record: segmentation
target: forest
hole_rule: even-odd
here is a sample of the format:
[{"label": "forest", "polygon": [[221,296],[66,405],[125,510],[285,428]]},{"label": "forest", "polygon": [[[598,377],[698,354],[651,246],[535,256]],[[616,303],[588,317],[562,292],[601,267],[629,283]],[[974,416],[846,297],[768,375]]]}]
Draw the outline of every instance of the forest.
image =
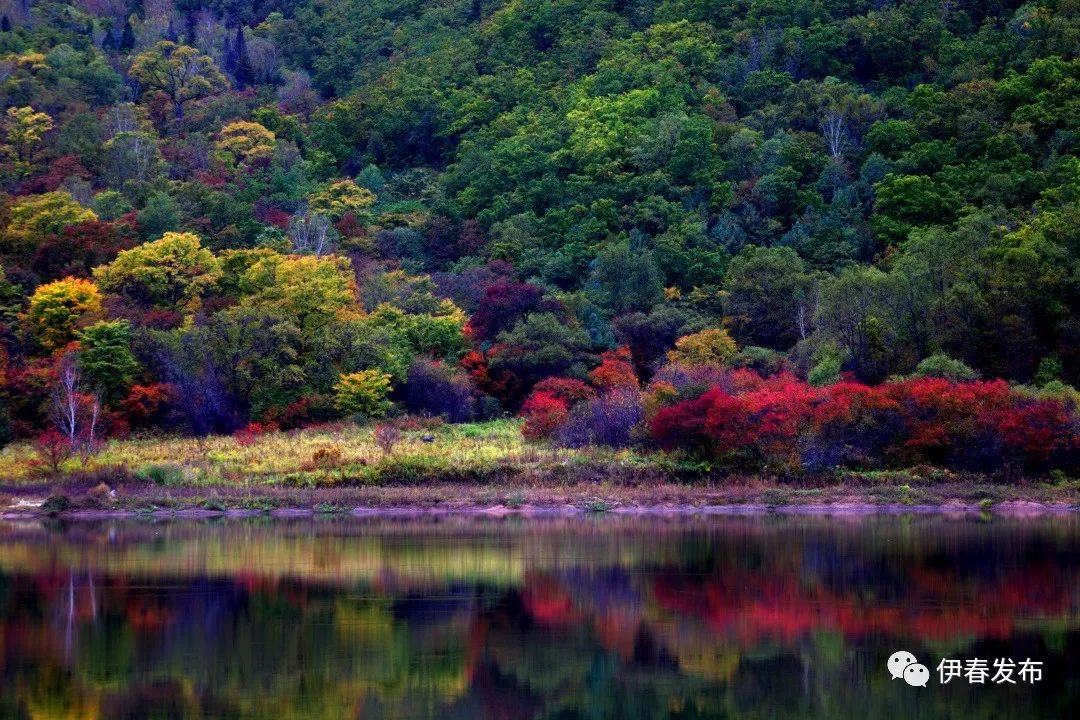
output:
[{"label": "forest", "polygon": [[1074,0],[174,0],[0,0],[0,442],[34,448],[42,471],[79,463],[116,438],[252,436],[356,419],[376,425],[376,441],[390,448],[408,417],[467,423],[518,417],[525,441],[567,448],[609,447],[671,453],[722,466],[793,473],[928,465],[972,472],[1067,476],[1080,474],[1080,128],[1080,4]]}]

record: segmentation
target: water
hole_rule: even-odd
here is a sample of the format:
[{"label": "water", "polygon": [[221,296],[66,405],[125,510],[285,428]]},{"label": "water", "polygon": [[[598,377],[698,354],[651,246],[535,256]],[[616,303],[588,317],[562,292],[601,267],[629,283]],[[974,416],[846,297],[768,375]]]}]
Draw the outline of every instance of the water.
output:
[{"label": "water", "polygon": [[[586,520],[233,521],[152,523],[0,524],[0,718],[602,718],[1051,718],[1075,716],[1080,694],[1080,522],[1074,517],[988,521],[924,517],[864,518],[739,517],[692,520],[606,519]],[[1041,660],[1044,678],[1038,683],[972,685],[962,678],[941,686],[936,668],[942,658]],[[932,670],[928,687],[912,687],[888,676],[886,659],[903,648]]]}]

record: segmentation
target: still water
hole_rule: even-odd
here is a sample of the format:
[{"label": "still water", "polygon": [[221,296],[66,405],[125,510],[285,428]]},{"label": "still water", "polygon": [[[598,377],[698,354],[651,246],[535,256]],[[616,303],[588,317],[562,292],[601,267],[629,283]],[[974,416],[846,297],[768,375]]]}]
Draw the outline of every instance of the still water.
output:
[{"label": "still water", "polygon": [[[0,718],[590,718],[1075,718],[1080,699],[1080,521],[1073,517],[989,521],[935,517],[846,518],[762,516],[671,520],[600,518],[585,520],[339,520],[74,523],[70,525],[0,523]],[[942,686],[937,668],[942,659],[996,659],[1041,661],[1041,681],[973,684],[962,676]],[[907,650],[931,670],[927,687],[914,687],[888,673],[886,660],[897,650]]]}]

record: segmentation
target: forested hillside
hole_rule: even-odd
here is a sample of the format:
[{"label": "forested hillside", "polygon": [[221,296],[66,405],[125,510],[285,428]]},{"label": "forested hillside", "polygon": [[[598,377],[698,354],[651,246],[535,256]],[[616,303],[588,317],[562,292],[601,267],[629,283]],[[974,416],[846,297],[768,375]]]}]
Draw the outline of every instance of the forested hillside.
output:
[{"label": "forested hillside", "polygon": [[[50,428],[68,436],[159,428],[200,434],[266,426],[289,428],[350,415],[378,417],[392,408],[465,420],[525,409],[537,437],[595,389],[647,386],[624,425],[655,416],[660,405],[693,400],[719,381],[675,379],[679,367],[711,365],[781,374],[818,386],[920,375],[959,380],[1000,378],[1076,403],[1065,384],[1080,383],[1080,2],[990,0],[259,0],[81,0],[72,3],[0,0],[0,265],[2,435],[30,437]],[[1034,455],[1074,452],[1075,427]],[[685,427],[653,427],[659,442],[685,440]],[[646,386],[667,361],[665,385]]]}]

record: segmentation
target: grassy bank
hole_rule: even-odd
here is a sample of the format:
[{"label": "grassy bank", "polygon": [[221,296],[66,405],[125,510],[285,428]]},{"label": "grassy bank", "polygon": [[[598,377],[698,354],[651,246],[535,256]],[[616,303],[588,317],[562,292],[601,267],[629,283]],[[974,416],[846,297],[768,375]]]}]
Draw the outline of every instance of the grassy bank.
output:
[{"label": "grassy bank", "polygon": [[69,459],[53,474],[29,444],[15,444],[0,451],[0,511],[14,507],[39,513],[36,503],[51,497],[47,510],[81,509],[149,512],[182,509],[267,511],[282,508],[298,508],[335,513],[358,507],[459,508],[497,506],[505,508],[571,506],[596,510],[652,506],[863,504],[912,506],[956,503],[986,507],[995,503],[1022,500],[1059,504],[1080,504],[1080,483],[1064,478],[1002,482],[927,468],[885,472],[849,472],[834,476],[789,478],[735,475],[672,455],[600,448],[560,449],[524,443],[517,421],[504,420],[487,423],[420,427],[380,439],[372,428],[346,424],[286,433],[196,439],[165,437],[114,440],[88,460]]}]

